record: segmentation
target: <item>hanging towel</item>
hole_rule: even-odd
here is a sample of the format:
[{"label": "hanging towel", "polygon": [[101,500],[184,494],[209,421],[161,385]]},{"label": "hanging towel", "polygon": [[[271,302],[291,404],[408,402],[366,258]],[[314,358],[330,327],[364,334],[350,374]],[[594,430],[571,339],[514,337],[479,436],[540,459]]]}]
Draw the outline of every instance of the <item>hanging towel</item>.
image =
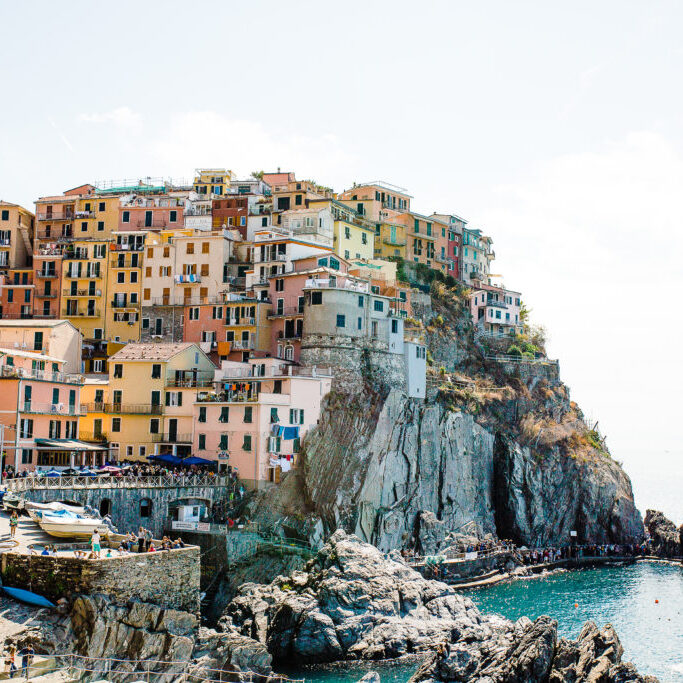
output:
[{"label": "hanging towel", "polygon": [[299,426],[281,426],[279,435],[286,440],[290,440],[294,439],[299,438]]}]

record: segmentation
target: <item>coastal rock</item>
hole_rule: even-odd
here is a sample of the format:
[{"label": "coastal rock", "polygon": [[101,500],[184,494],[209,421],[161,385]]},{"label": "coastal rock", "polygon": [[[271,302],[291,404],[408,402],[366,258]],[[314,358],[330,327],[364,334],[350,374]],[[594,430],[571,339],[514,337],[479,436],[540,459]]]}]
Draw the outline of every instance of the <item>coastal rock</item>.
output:
[{"label": "coastal rock", "polygon": [[593,622],[586,622],[577,641],[557,639],[557,623],[545,615],[532,622],[524,618],[484,643],[463,643],[453,641],[440,647],[420,668],[409,683],[433,682],[526,683],[657,683],[657,679],[650,676],[641,676],[632,664],[621,662],[623,650],[616,634],[610,624],[600,630]]},{"label": "coastal rock", "polygon": [[289,577],[278,577],[271,585],[246,584],[228,606],[218,628],[233,622],[243,635],[264,643],[275,660],[322,662],[346,659],[375,659],[394,658],[405,654],[430,651],[435,644],[454,636],[467,640],[481,640],[490,634],[492,628],[481,617],[471,601],[462,597],[443,583],[427,580],[404,564],[387,558],[377,549],[338,529],[308,566],[306,572],[295,572]]},{"label": "coastal rock", "polygon": [[647,509],[645,519],[645,527],[650,537],[650,542],[651,550],[656,556],[667,558],[683,556],[683,524],[678,530],[674,523],[667,518],[659,511]]},{"label": "coastal rock", "polygon": [[357,683],[380,683],[381,679],[379,674],[375,671],[371,671],[362,676]]}]

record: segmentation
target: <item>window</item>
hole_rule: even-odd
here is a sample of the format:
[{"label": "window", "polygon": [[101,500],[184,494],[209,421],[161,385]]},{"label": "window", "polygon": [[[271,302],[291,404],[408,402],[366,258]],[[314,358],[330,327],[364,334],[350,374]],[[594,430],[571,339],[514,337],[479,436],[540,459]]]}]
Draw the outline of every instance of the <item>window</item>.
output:
[{"label": "window", "polygon": [[290,413],[289,420],[290,425],[303,424],[304,422],[304,409],[290,409]]},{"label": "window", "polygon": [[155,379],[157,379],[161,377],[161,364],[153,364],[152,367],[152,372],[151,377]]},{"label": "window", "polygon": [[186,244],[186,253],[189,254],[194,254],[194,244],[193,242],[189,242],[187,243]]},{"label": "window", "polygon": [[223,307],[221,306],[214,306],[213,308],[212,315],[213,319],[222,319],[223,315]]},{"label": "window", "polygon": [[296,195],[295,196],[295,205],[301,205],[302,203],[302,195],[298,194]]},{"label": "window", "polygon": [[366,245],[368,243],[367,238],[367,233],[363,232],[365,233],[362,233],[362,244]]},{"label": "window", "polygon": [[320,291],[313,291],[311,294],[311,304],[314,305],[319,305],[323,303],[322,298],[322,292]]},{"label": "window", "polygon": [[117,273],[117,283],[123,284],[124,282],[125,284],[125,272],[122,271]]},{"label": "window", "polygon": [[126,452],[127,456],[131,457],[133,456],[134,448],[132,445],[128,445],[126,448]]},{"label": "window", "polygon": [[122,222],[125,223],[129,223],[130,221],[130,212],[128,211],[123,211],[122,214]]},{"label": "window", "polygon": [[271,407],[270,412],[270,423],[272,424],[279,423],[278,409],[275,407]]},{"label": "window", "polygon": [[358,330],[362,330],[362,319],[363,318],[359,317],[357,319],[357,328]]},{"label": "window", "polygon": [[383,312],[384,308],[384,302],[381,300],[374,300],[373,305],[374,311],[379,312]]},{"label": "window", "polygon": [[123,374],[123,365],[121,364],[114,364],[114,378],[122,378]]},{"label": "window", "polygon": [[218,448],[223,451],[228,450],[228,434],[226,433],[221,433]]},{"label": "window", "polygon": [[3,211],[2,209],[2,220],[4,221],[8,221],[9,219],[9,210],[4,209]]},{"label": "window", "polygon": [[112,432],[120,432],[121,430],[121,418],[115,417],[117,418],[112,418]]},{"label": "window", "polygon": [[88,225],[87,221],[83,221],[82,223],[81,221],[81,232],[87,232],[87,229]]},{"label": "window", "polygon": [[139,446],[139,455],[142,459],[143,458],[146,456],[146,446]]},{"label": "window", "polygon": [[199,409],[198,422],[202,423],[206,423],[207,414],[206,407],[202,405]]},{"label": "window", "polygon": [[391,330],[392,334],[397,334],[398,332],[398,320],[394,319],[392,319],[391,324]]},{"label": "window", "polygon": [[244,409],[244,415],[243,422],[246,423],[252,423],[252,414],[253,410],[252,406],[246,406]]},{"label": "window", "polygon": [[206,435],[201,433],[199,434],[198,435],[198,449],[201,450],[205,450],[206,448]]},{"label": "window", "polygon": [[189,319],[192,320],[198,320],[199,318],[199,310],[201,310],[197,307],[193,307],[189,309]]},{"label": "window", "polygon": [[205,254],[206,254],[210,253],[210,243],[208,242],[203,242],[202,245],[202,253]]},{"label": "window", "polygon": [[32,449],[22,449],[22,458],[21,460],[22,464],[31,464],[32,462]]},{"label": "window", "polygon": [[158,434],[159,432],[160,420],[157,418],[153,418],[151,419],[150,420],[150,434]]},{"label": "window", "polygon": [[169,213],[169,222],[173,222],[173,223],[177,222],[177,211],[175,210],[171,210]]},{"label": "window", "polygon": [[8,303],[14,302],[13,301],[13,291],[12,289],[8,289],[7,292],[7,299]]},{"label": "window", "polygon": [[345,237],[346,239],[350,239],[351,234],[350,233],[350,229],[349,227],[345,227]]},{"label": "window", "polygon": [[229,406],[222,406],[221,408],[221,412],[219,418],[219,422],[224,423],[230,422],[229,421]]},{"label": "window", "polygon": [[336,319],[336,326],[341,328],[345,327],[345,315],[341,314],[337,314]]},{"label": "window", "polygon": [[140,518],[150,518],[152,511],[152,501],[147,498],[143,498],[140,502]]},{"label": "window", "polygon": [[97,373],[101,373],[104,372],[104,359],[96,359],[94,360],[93,361],[93,372]]},{"label": "window", "polygon": [[33,438],[33,420],[24,418],[20,422],[20,438]]},{"label": "window", "polygon": [[243,439],[242,450],[247,451],[251,451],[252,449],[252,436],[249,434],[244,434]]},{"label": "window", "polygon": [[276,279],[275,283],[275,287],[276,291],[283,291],[284,289],[284,279]]},{"label": "window", "polygon": [[348,260],[350,257],[350,252],[347,250],[345,250],[344,254],[344,258]]}]

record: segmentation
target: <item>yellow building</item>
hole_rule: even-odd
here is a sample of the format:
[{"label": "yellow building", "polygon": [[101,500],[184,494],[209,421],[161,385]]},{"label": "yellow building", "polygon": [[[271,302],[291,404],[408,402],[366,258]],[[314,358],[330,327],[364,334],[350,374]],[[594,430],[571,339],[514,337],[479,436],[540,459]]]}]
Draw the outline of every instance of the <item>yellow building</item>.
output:
[{"label": "yellow building", "polygon": [[196,169],[193,187],[195,192],[201,196],[223,196],[230,193],[230,183],[235,177],[232,171],[222,168],[216,168],[214,169]]},{"label": "yellow building", "polygon": [[143,264],[145,241],[148,233],[141,231],[114,232],[108,257],[108,267],[106,311],[106,338],[118,342],[137,342],[140,338],[140,322]]},{"label": "yellow building", "polygon": [[379,234],[376,230],[374,252],[375,250],[375,258],[386,259],[390,257],[397,257],[406,258],[406,249],[407,243],[406,230],[406,226],[398,222],[392,221],[387,222],[383,222],[379,224]]},{"label": "yellow building", "polygon": [[333,199],[309,200],[309,208],[318,210],[329,208],[333,222],[333,246],[335,253],[346,259],[362,259],[369,260],[375,257],[375,225],[363,217],[347,204]]},{"label": "yellow building", "polygon": [[268,352],[271,348],[271,321],[268,316],[273,306],[267,301],[258,301],[254,299],[228,303],[225,308],[225,340],[228,344],[224,346],[219,343],[218,354],[233,360],[239,360],[246,362],[253,351]]},{"label": "yellow building", "polygon": [[172,452],[181,456],[190,454],[193,428],[193,405],[198,391],[212,384],[215,367],[198,345],[190,343],[154,343],[149,344],[128,344],[109,358],[109,379],[89,378],[84,391],[85,415],[81,420],[84,438],[96,441],[108,441],[111,457],[115,460],[144,460],[148,455]]},{"label": "yellow building", "polygon": [[74,206],[74,211],[72,219],[72,234],[74,239],[109,239],[118,228],[119,222],[119,196],[94,195],[90,196],[76,196]]},{"label": "yellow building", "polygon": [[66,319],[81,331],[85,339],[105,339],[106,329],[105,316],[106,304],[109,244],[108,240],[96,241],[87,240],[74,240],[65,245],[62,252],[62,293],[60,307],[60,317]]}]

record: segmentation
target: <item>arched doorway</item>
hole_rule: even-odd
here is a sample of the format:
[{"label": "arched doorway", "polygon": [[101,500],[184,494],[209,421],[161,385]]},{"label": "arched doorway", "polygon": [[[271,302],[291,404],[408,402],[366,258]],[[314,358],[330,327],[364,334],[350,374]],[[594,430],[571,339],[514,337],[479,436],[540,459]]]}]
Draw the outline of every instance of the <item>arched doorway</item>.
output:
[{"label": "arched doorway", "polygon": [[99,512],[102,517],[106,516],[111,514],[111,500],[107,498],[103,498],[99,504]]}]

